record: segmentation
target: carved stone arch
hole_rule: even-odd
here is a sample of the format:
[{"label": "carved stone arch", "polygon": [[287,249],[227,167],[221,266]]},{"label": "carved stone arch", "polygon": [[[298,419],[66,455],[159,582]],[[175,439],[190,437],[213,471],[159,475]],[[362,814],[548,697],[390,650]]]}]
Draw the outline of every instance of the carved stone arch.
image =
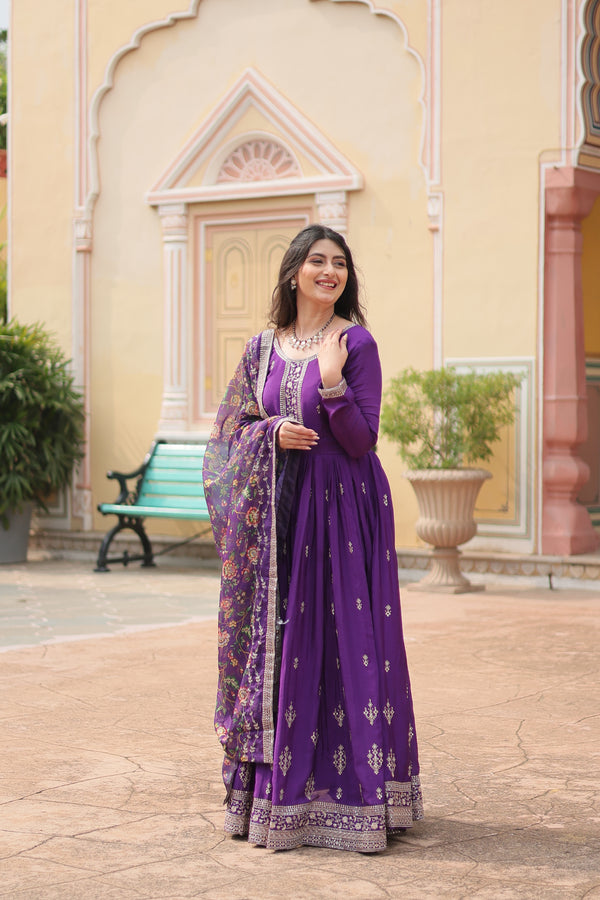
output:
[{"label": "carved stone arch", "polygon": [[[147,23],[136,30],[127,44],[120,47],[112,56],[107,65],[103,81],[93,94],[89,109],[89,134],[87,142],[87,152],[89,164],[89,183],[86,195],[83,218],[90,224],[94,206],[100,190],[97,144],[100,136],[99,113],[103,99],[114,86],[115,71],[119,62],[130,53],[140,48],[144,37],[153,32],[175,26],[180,22],[197,18],[201,0],[190,0],[188,9],[170,13],[163,19]],[[422,75],[422,87],[418,102],[425,114],[426,70],[424,59],[411,44],[406,26],[397,14],[385,8],[380,8],[371,0],[325,0],[334,3],[359,3],[368,7],[371,14],[390,19],[399,27],[403,35],[406,52],[416,60]],[[429,174],[423,160],[426,137],[426,116],[424,115],[419,163],[429,181]]]},{"label": "carved stone arch", "polygon": [[580,58],[583,81],[581,89],[581,104],[584,134],[578,160],[579,164],[591,168],[600,169],[600,0],[588,0],[583,11],[583,24],[584,32],[581,43]]},{"label": "carved stone arch", "polygon": [[89,183],[85,206],[85,217],[90,219],[100,190],[97,144],[100,136],[99,113],[102,102],[107,93],[114,87],[115,71],[119,62],[131,52],[140,48],[144,37],[153,32],[172,27],[181,21],[190,20],[197,17],[201,0],[190,0],[188,9],[168,14],[164,19],[147,23],[136,30],[128,43],[119,48],[112,56],[108,62],[102,84],[95,91],[90,102],[89,117],[90,124],[88,141],[89,177]]},{"label": "carved stone arch", "polygon": [[[404,40],[404,49],[417,63],[421,76],[421,90],[418,101],[423,113],[422,119],[423,123],[419,157],[419,165],[425,176],[429,188],[433,180],[432,173],[432,160],[425,161],[428,137],[436,141],[439,139],[439,135],[428,135],[433,129],[433,121],[428,122],[426,97],[427,83],[427,69],[424,59],[411,43],[407,27],[398,14],[387,8],[379,6],[374,0],[324,0],[324,2],[337,3],[356,3],[366,6],[372,15],[390,20],[400,29]],[[431,97],[427,97],[427,102],[431,103]]]},{"label": "carved stone arch", "polygon": [[275,180],[302,176],[301,168],[297,159],[290,149],[270,134],[245,135],[242,141],[236,141],[225,157],[218,164],[218,171],[208,183],[229,183],[239,181],[254,181]]}]

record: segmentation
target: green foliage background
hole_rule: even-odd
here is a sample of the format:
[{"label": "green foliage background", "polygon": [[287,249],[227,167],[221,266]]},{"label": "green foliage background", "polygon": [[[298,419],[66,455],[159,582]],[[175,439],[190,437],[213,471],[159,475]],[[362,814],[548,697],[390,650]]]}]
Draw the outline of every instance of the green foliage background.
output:
[{"label": "green foliage background", "polygon": [[0,521],[6,528],[8,511],[21,509],[24,502],[35,501],[44,508],[44,500],[50,493],[66,486],[77,463],[83,456],[84,406],[82,396],[75,388],[67,359],[40,325],[20,326],[14,320],[0,325]]},{"label": "green foliage background", "polygon": [[[7,310],[7,263],[1,254],[0,257],[0,324],[5,323],[8,315]],[[0,212],[0,221],[3,219],[6,213],[6,206]],[[0,253],[3,252],[6,245],[4,242],[0,242]]]},{"label": "green foliage background", "polygon": [[411,368],[405,369],[392,379],[384,398],[381,417],[381,431],[398,445],[398,451],[405,462],[413,469],[458,468],[489,460],[493,453],[493,444],[499,439],[502,426],[514,423],[516,412],[514,393],[521,380],[516,374],[503,372],[479,373],[473,371],[462,375],[448,367],[434,370],[418,371]]}]

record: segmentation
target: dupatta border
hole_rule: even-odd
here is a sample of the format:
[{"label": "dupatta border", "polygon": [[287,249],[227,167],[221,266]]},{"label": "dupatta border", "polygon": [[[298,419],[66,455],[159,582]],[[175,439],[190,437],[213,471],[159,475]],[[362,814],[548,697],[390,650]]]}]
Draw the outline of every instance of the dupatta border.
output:
[{"label": "dupatta border", "polygon": [[274,329],[267,329],[261,333],[260,338],[259,369],[256,390],[256,397],[258,404],[261,417],[264,419],[268,418],[266,411],[263,404],[263,395],[274,337]]},{"label": "dupatta border", "polygon": [[231,789],[237,765],[245,761],[273,763],[276,714],[275,708],[280,664],[279,629],[278,543],[289,517],[290,499],[297,469],[293,454],[279,452],[277,446],[278,429],[289,417],[266,414],[263,397],[275,331],[268,329],[249,341],[220,406],[204,458],[204,486],[216,543],[223,563],[218,627],[219,647],[219,679],[214,727],[225,752],[223,775],[227,791]]},{"label": "dupatta border", "polygon": [[[269,559],[266,646],[262,712],[263,716],[263,753],[265,762],[273,762],[274,740],[274,711],[273,707],[276,660],[276,626],[278,610],[277,583],[278,579],[277,564],[277,511],[276,494],[277,472],[277,432],[281,422],[277,422],[273,430],[271,452],[271,487],[270,496],[271,516],[269,542]],[[274,335],[274,329],[268,329],[261,333],[258,377],[256,391],[256,396],[261,416],[268,418],[262,401]]]}]

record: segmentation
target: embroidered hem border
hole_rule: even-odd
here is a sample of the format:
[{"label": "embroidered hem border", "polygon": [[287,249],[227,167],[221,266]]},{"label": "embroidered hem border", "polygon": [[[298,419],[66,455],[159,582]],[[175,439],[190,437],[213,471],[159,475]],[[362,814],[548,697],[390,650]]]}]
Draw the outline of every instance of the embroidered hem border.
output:
[{"label": "embroidered hem border", "polygon": [[385,782],[385,802],[377,805],[360,807],[331,802],[315,801],[289,806],[279,806],[266,799],[254,798],[250,791],[233,790],[229,799],[225,822],[225,832],[246,836],[250,842],[272,849],[291,849],[304,845],[363,852],[376,852],[387,848],[387,834],[411,826],[413,822],[423,818],[423,806],[419,776],[414,775],[409,783]]}]

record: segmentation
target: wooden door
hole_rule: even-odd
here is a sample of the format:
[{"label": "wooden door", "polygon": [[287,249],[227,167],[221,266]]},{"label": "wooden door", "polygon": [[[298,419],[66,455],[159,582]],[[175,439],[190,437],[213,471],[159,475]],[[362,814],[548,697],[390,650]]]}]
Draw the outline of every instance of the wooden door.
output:
[{"label": "wooden door", "polygon": [[271,300],[282,258],[292,238],[307,222],[306,216],[291,219],[287,218],[280,221],[205,224],[202,228],[204,265],[201,273],[203,308],[201,336],[204,363],[199,382],[203,385],[200,408],[201,416],[214,414],[243,352],[245,344],[249,337],[266,327]]}]

